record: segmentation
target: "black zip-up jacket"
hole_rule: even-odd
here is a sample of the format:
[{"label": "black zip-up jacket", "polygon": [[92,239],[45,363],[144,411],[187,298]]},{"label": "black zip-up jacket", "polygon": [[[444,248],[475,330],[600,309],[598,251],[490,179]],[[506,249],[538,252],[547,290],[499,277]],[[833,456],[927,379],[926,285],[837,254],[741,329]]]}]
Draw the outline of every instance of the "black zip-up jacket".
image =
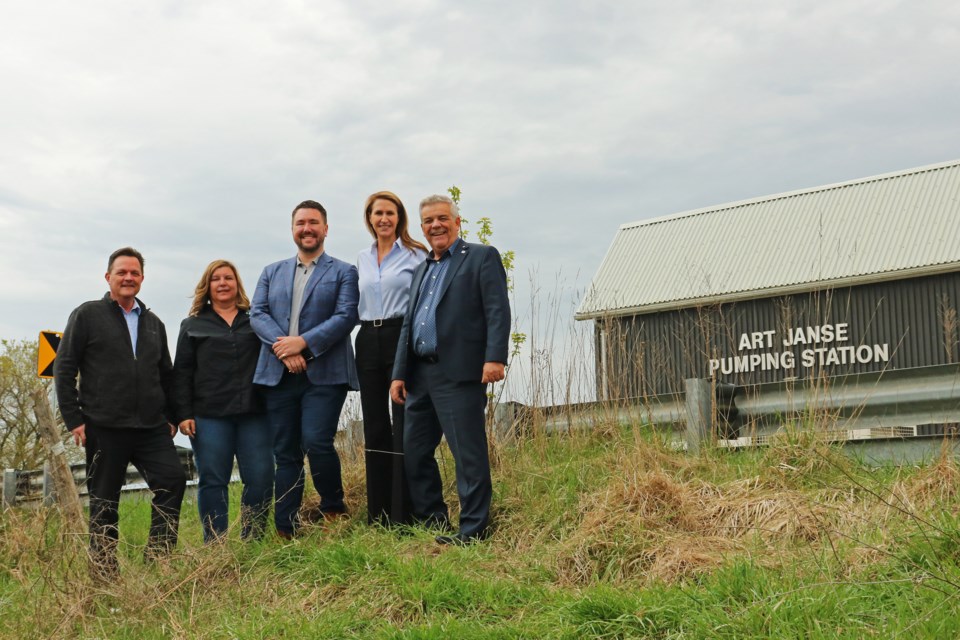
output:
[{"label": "black zip-up jacket", "polygon": [[172,382],[172,367],[164,324],[138,299],[140,308],[137,347],[134,355],[129,332],[120,306],[106,294],[103,299],[84,303],[74,310],[70,316],[57,352],[54,367],[55,386],[60,410],[67,429],[71,430],[83,424],[103,428],[154,428],[168,424],[167,400]]},{"label": "black zip-up jacket", "polygon": [[260,341],[251,326],[248,311],[239,310],[231,326],[207,304],[196,316],[187,317],[182,322],[178,339],[174,367],[175,372],[171,402],[177,421],[202,417],[220,417],[248,413],[262,413],[264,408],[259,385],[254,385],[253,378],[260,352]]}]

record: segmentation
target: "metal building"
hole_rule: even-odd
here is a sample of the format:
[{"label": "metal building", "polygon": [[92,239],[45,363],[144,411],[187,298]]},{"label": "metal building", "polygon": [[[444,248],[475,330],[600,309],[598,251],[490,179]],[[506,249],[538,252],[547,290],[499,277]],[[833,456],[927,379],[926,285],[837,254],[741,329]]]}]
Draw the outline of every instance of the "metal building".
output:
[{"label": "metal building", "polygon": [[598,390],[602,398],[647,397],[679,393],[686,378],[710,378],[742,385],[960,363],[960,160],[904,171],[701,209],[621,226],[575,316],[578,320],[595,320]]}]

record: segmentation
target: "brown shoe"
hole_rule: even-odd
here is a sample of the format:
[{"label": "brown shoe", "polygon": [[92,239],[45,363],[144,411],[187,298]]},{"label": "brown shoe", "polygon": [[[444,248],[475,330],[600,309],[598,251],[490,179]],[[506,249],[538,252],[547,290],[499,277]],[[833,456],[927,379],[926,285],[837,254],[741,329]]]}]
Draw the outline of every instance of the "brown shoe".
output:
[{"label": "brown shoe", "polygon": [[277,537],[285,541],[290,541],[294,540],[294,534],[290,532],[278,530],[276,532]]},{"label": "brown shoe", "polygon": [[350,517],[348,513],[344,511],[331,511],[329,512],[323,512],[322,515],[325,522],[329,523],[333,523],[342,520],[346,520]]}]

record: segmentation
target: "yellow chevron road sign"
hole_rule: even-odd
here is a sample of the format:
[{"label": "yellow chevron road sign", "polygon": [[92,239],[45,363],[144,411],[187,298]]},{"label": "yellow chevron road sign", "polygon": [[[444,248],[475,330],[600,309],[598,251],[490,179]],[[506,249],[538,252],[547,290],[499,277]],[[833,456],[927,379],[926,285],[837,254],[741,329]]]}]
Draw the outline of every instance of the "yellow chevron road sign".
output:
[{"label": "yellow chevron road sign", "polygon": [[57,351],[62,335],[60,332],[48,331],[42,331],[39,335],[38,362],[38,376],[42,378],[53,378],[53,367]]}]

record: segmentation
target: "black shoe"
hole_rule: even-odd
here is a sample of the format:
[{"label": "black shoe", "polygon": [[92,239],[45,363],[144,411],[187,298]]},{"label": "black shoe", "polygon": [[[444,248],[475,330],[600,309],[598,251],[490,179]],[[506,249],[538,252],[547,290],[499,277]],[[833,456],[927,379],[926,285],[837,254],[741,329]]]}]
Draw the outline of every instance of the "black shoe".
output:
[{"label": "black shoe", "polygon": [[120,576],[119,566],[114,559],[113,561],[97,562],[91,561],[89,564],[89,574],[92,582],[98,586],[106,586],[118,581]]},{"label": "black shoe", "polygon": [[459,546],[465,546],[470,543],[457,535],[440,535],[435,537],[435,541],[440,545]]},{"label": "black shoe", "polygon": [[452,532],[453,528],[448,518],[443,516],[434,515],[426,518],[413,518],[410,526],[418,526],[427,529],[443,532]]}]

